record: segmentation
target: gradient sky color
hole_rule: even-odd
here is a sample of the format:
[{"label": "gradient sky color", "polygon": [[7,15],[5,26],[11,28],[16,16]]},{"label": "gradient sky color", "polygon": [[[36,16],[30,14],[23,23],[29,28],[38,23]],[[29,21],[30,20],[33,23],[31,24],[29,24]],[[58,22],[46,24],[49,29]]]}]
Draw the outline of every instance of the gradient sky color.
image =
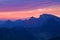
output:
[{"label": "gradient sky color", "polygon": [[51,14],[58,16],[59,18],[60,16],[60,0],[0,0],[0,19],[21,19],[28,18],[32,16],[37,17],[35,18],[40,17],[38,16],[44,13]]}]

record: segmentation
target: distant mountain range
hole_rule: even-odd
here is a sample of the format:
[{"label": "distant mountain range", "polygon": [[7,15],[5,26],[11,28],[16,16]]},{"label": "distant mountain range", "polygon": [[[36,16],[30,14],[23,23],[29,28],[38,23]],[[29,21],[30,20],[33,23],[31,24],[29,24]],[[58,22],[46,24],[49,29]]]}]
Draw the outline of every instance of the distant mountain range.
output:
[{"label": "distant mountain range", "polygon": [[[60,38],[60,18],[50,14],[42,14],[42,15],[41,14],[39,18],[34,18],[34,17],[32,17],[29,19],[28,20],[16,20],[16,21],[7,20],[7,21],[0,21],[0,35],[2,35],[0,36],[0,40],[47,40],[50,39],[50,40],[55,40],[55,37],[57,37]],[[4,37],[6,38],[4,39]],[[2,36],[2,38],[1,37]],[[8,36],[9,36],[9,37]],[[8,38],[7,38],[8,37]]]},{"label": "distant mountain range", "polygon": [[39,18],[36,18],[32,17],[28,20],[18,20],[14,21],[8,20],[4,21],[0,21],[0,27],[6,27],[8,28],[13,27],[17,27],[15,26],[20,27],[31,27],[44,26],[52,26],[57,27],[55,26],[60,26],[59,23],[60,25],[60,18],[57,17],[53,15],[49,14],[42,14],[42,16],[41,14]]}]

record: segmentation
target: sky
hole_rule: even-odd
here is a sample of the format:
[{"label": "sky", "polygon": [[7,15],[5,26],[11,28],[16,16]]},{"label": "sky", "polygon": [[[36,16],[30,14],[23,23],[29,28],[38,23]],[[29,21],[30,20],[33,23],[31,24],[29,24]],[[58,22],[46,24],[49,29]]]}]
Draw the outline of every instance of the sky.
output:
[{"label": "sky", "polygon": [[45,14],[50,14],[55,15],[59,17],[60,17],[60,0],[0,0],[0,19],[14,19],[12,20],[19,19],[23,19],[28,18],[33,16],[37,18],[42,14],[47,13]]}]

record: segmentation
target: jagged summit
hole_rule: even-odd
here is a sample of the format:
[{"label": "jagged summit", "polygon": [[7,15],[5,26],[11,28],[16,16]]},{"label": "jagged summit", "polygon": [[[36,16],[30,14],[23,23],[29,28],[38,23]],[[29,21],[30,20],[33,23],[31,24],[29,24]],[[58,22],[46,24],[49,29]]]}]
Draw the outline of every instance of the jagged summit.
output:
[{"label": "jagged summit", "polygon": [[47,20],[45,21],[50,20],[60,21],[60,18],[54,15],[50,14],[42,14],[41,16],[40,14],[39,20]]},{"label": "jagged summit", "polygon": [[44,16],[42,15],[47,16],[55,16],[51,14],[43,14],[39,16]]},{"label": "jagged summit", "polygon": [[39,18],[44,17],[54,17],[59,18],[57,16],[50,14],[42,14],[42,16],[41,14]]}]

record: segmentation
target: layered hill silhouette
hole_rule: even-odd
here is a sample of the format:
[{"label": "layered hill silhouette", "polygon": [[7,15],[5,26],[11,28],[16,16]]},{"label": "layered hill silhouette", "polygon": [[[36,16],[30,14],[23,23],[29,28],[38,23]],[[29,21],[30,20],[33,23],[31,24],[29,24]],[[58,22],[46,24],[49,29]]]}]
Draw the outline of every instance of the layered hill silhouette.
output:
[{"label": "layered hill silhouette", "polygon": [[[28,27],[32,27],[33,26],[33,27],[36,27],[36,26],[44,26],[44,25],[47,25],[47,26],[49,25],[49,26],[51,25],[51,26],[54,26],[56,24],[56,26],[60,26],[59,24],[60,24],[60,18],[57,17],[53,15],[50,14],[42,14],[42,15],[41,14],[39,18],[34,18],[34,17],[32,17],[29,20],[20,20],[20,19],[13,22],[13,21],[10,20],[7,20],[3,22],[0,21],[0,27],[11,27],[11,26],[14,27],[14,26],[18,26],[20,27],[23,26],[26,27],[27,25]],[[52,24],[53,23],[53,24]],[[48,25],[47,24],[48,24]],[[50,25],[49,24],[50,24]]]},{"label": "layered hill silhouette", "polygon": [[[31,17],[30,19],[26,20],[19,20],[21,19],[14,21],[8,20],[6,21],[2,21],[4,22],[0,21],[0,40],[50,40],[55,38],[53,37],[60,37],[60,18],[50,14],[42,14],[42,16],[41,14],[39,18],[37,18]],[[58,40],[58,39],[57,38],[57,40]]]}]

